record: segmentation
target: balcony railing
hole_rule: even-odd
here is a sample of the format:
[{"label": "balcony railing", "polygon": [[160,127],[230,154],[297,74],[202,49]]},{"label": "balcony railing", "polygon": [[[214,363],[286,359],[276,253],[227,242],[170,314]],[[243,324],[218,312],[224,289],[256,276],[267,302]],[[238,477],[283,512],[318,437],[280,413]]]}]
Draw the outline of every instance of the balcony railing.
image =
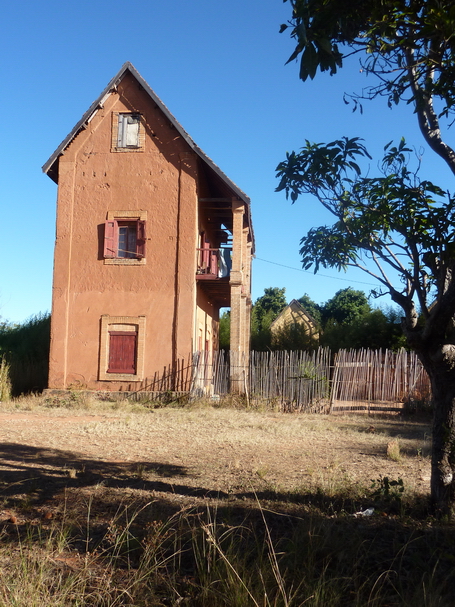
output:
[{"label": "balcony railing", "polygon": [[231,265],[231,253],[232,249],[228,248],[198,248],[197,250],[198,258],[196,275],[198,279],[214,280],[214,279],[227,277],[230,275]]}]

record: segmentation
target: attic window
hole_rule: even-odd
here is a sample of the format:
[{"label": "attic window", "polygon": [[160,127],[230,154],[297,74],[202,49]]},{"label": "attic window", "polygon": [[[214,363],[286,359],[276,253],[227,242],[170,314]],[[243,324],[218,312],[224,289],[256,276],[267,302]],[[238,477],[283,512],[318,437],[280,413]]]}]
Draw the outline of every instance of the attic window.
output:
[{"label": "attic window", "polygon": [[139,139],[140,117],[138,114],[119,114],[118,137],[118,147],[125,148],[135,148],[139,147]]},{"label": "attic window", "polygon": [[142,149],[144,145],[145,133],[141,115],[137,113],[114,113],[112,127],[112,145],[113,151],[119,151],[138,150]]}]

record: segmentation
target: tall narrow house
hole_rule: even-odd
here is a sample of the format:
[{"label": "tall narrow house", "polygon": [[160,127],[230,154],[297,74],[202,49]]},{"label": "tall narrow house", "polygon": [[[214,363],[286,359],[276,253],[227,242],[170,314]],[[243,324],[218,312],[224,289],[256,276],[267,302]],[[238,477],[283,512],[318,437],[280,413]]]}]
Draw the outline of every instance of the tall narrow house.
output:
[{"label": "tall narrow house", "polygon": [[[198,147],[131,64],[126,63],[44,165],[43,171],[58,184],[57,217],[52,309],[49,388],[61,389],[77,386],[93,390],[134,391],[156,389],[156,378],[166,369],[178,370],[182,361],[198,351],[211,352],[218,347],[219,310],[223,307],[231,308],[231,351],[248,356],[251,298],[251,262],[254,246],[249,199]],[[234,390],[241,391],[242,379],[232,367],[230,384]]]}]

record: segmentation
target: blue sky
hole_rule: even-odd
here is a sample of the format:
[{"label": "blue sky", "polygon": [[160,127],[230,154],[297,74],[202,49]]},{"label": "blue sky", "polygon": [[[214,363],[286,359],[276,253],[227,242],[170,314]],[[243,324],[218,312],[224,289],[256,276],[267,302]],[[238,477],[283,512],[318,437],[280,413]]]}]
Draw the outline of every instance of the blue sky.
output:
[{"label": "blue sky", "polygon": [[[4,5],[2,14],[4,26],[0,40],[2,94],[0,98],[4,144],[1,148],[1,201],[3,228],[0,245],[3,262],[0,285],[0,317],[18,323],[34,314],[50,310],[55,222],[56,185],[41,172],[41,167],[125,61],[130,60],[194,140],[251,199],[256,242],[256,258],[253,269],[253,300],[260,296],[266,287],[285,287],[288,301],[307,293],[317,302],[326,302],[337,290],[350,286],[368,292],[375,282],[360,271],[324,271],[319,275],[301,271],[298,252],[300,239],[312,226],[324,224],[328,218],[310,197],[291,205],[282,193],[276,193],[275,168],[289,150],[298,149],[306,139],[319,142],[330,141],[343,135],[364,137],[371,152],[380,154],[385,143],[403,136],[415,147],[423,146],[415,118],[405,106],[388,110],[384,102],[365,103],[362,116],[343,103],[343,92],[358,91],[368,83],[355,62],[335,78],[325,74],[306,84],[298,80],[298,64],[284,65],[294,46],[287,33],[278,34],[279,26],[289,17],[290,5],[279,0],[232,0],[226,4],[205,0],[164,2],[156,0],[131,0],[127,3],[112,0],[46,1],[35,3],[21,0]],[[424,172],[441,183],[451,183],[451,176],[428,149],[424,156]]]}]

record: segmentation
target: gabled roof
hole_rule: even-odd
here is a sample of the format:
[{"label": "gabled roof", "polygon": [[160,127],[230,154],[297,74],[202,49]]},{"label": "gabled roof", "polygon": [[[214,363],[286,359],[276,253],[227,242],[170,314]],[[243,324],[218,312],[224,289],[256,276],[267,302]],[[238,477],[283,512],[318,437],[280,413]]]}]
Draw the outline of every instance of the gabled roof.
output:
[{"label": "gabled roof", "polygon": [[65,150],[82,130],[86,128],[98,109],[102,107],[107,97],[114,91],[125,75],[128,71],[134,77],[190,147],[215,174],[232,190],[233,194],[246,204],[249,225],[252,230],[250,203],[250,199],[235,183],[231,181],[211,159],[200,149],[142,77],[130,62],[126,62],[98,97],[92,104],[79,121],[43,166],[41,170],[57,183],[58,177],[58,160],[60,155],[64,154]]},{"label": "gabled roof", "polygon": [[271,328],[278,324],[281,319],[287,314],[289,310],[301,315],[305,316],[307,321],[317,330],[318,324],[311,315],[298,300],[293,299],[281,312],[273,321],[270,326]]}]

